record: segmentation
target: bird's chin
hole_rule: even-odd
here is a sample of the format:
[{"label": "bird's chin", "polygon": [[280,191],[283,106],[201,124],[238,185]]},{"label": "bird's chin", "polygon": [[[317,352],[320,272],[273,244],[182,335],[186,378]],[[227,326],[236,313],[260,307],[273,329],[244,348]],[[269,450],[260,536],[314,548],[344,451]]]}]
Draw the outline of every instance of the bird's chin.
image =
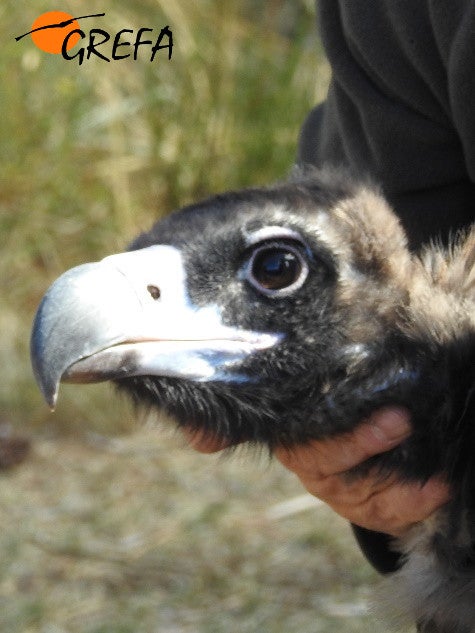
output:
[{"label": "bird's chin", "polygon": [[220,382],[198,382],[173,377],[137,376],[113,381],[121,394],[129,398],[137,408],[165,415],[174,421],[179,431],[183,432],[186,440],[193,448],[204,453],[211,453],[226,449],[230,449],[245,442],[254,446],[273,446],[277,444],[281,435],[281,426],[271,402],[258,384],[247,384],[245,388],[240,384]]},{"label": "bird's chin", "polygon": [[185,425],[181,430],[188,444],[195,450],[202,453],[209,454],[217,452],[235,446],[241,442],[234,443],[229,439],[224,438],[217,435],[212,432],[201,429],[195,429],[192,425],[188,426]]}]

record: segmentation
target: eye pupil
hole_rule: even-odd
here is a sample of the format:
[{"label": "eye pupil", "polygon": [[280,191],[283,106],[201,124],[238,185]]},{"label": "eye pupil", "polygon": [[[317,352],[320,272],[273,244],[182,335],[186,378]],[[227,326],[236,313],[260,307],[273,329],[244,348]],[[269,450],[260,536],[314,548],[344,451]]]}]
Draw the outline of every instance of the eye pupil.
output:
[{"label": "eye pupil", "polygon": [[258,252],[253,261],[252,272],[254,279],[264,288],[268,290],[279,290],[287,287],[296,282],[300,275],[302,268],[300,260],[292,251],[277,247],[272,247]]}]

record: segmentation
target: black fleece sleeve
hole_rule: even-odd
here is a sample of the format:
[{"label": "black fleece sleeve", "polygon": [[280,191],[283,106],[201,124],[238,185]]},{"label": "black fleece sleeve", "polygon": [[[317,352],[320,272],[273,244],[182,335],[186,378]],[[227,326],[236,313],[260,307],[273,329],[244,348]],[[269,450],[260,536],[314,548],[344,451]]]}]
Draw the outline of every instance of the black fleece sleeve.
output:
[{"label": "black fleece sleeve", "polygon": [[298,161],[315,164],[346,164],[353,172],[369,175],[379,183],[404,224],[413,249],[435,236],[447,241],[448,236],[474,220],[475,193],[475,2],[468,0],[319,0],[318,5],[322,38],[332,69],[332,80],[326,101],[312,110],[301,131]]}]

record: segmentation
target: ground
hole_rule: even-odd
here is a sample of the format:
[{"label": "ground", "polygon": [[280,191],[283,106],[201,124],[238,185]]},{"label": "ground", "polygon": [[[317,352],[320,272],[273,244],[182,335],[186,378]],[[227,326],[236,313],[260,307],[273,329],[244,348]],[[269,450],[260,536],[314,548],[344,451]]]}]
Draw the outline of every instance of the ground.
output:
[{"label": "ground", "polygon": [[367,613],[368,598],[376,578],[356,548],[347,524],[305,493],[294,477],[264,457],[241,452],[228,458],[195,454],[175,435],[160,429],[146,428],[116,439],[91,434],[83,439],[59,437],[33,440],[31,455],[23,463],[4,473],[0,481],[0,629],[12,633],[189,633],[252,632],[281,633],[297,629],[302,633],[367,632],[369,628],[384,631],[386,627]]}]

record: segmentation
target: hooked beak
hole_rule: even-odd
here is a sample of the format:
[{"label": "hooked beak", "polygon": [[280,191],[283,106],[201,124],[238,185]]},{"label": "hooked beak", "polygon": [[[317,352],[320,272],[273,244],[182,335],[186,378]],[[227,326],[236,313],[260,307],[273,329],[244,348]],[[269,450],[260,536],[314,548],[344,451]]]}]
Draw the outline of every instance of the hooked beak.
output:
[{"label": "hooked beak", "polygon": [[197,308],[190,301],[186,287],[186,277],[180,251],[172,246],[159,245],[107,257],[100,262],[81,265],[66,272],[54,282],[45,295],[36,314],[31,339],[31,357],[35,377],[48,404],[54,409],[60,382],[96,382],[133,376],[155,375],[180,377],[196,381],[243,379],[231,369],[251,353],[273,346],[281,338],[279,334],[261,333],[227,326],[222,322],[220,308],[215,304]]}]

